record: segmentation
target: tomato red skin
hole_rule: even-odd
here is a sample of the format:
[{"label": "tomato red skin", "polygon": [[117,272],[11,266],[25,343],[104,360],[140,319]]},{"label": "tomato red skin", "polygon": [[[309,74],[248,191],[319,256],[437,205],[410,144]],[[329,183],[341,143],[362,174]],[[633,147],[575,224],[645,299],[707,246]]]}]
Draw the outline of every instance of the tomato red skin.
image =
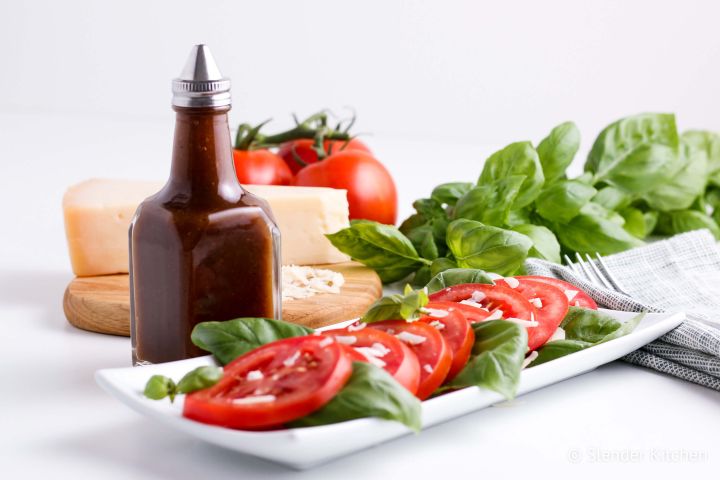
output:
[{"label": "tomato red skin", "polygon": [[[309,414],[320,408],[330,401],[345,384],[352,374],[352,361],[337,342],[326,345],[320,345],[325,338],[320,336],[304,336],[281,340],[264,345],[239,357],[224,367],[224,373],[222,379],[212,387],[188,394],[185,399],[183,409],[183,416],[204,423],[238,429],[256,430],[276,427]],[[268,363],[281,352],[286,355],[290,352],[299,350],[305,352],[310,351],[318,353],[321,362],[332,362],[326,365],[325,377],[321,378],[322,384],[314,388],[304,390],[297,388],[273,402],[239,405],[226,396],[229,390],[239,385],[239,378],[246,377],[248,372],[255,369],[263,369],[264,362]],[[285,378],[295,373],[291,371]]]},{"label": "tomato red skin", "polygon": [[517,280],[528,279],[538,281],[552,285],[560,289],[564,292],[566,290],[574,290],[578,292],[571,302],[569,302],[571,306],[575,306],[585,308],[596,310],[598,309],[596,302],[584,291],[574,285],[559,279],[541,276],[517,276]]},{"label": "tomato red skin", "polygon": [[[388,361],[388,365],[384,369],[394,377],[396,381],[402,385],[412,393],[416,395],[420,381],[420,365],[416,355],[402,342],[393,336],[382,331],[366,327],[359,330],[338,329],[324,330],[323,335],[342,336],[352,336],[356,337],[357,341],[353,346],[370,346],[376,342],[383,344],[386,348],[390,349],[396,361],[392,362]],[[358,354],[365,360],[368,361],[362,354]]]},{"label": "tomato red skin", "polygon": [[[315,140],[309,139],[301,139],[281,144],[277,153],[285,162],[294,175],[306,166],[296,160],[293,154],[293,149],[302,162],[308,165],[318,162],[318,157],[316,151],[312,148]],[[354,150],[366,152],[372,154],[371,150],[360,140],[353,138],[348,141],[337,141],[325,140],[324,145],[325,151],[331,154],[341,151],[346,151]]]},{"label": "tomato red skin", "polygon": [[[420,383],[416,395],[421,400],[428,398],[446,379],[452,364],[452,355],[448,343],[438,330],[426,323],[417,321],[413,322],[408,322],[404,320],[388,320],[384,321],[371,323],[368,328],[385,331],[392,330],[398,333],[405,331],[426,337],[426,341],[416,345],[406,345],[417,356],[420,366]],[[432,372],[427,372],[423,367],[427,364],[431,366]]]},{"label": "tomato red skin", "polygon": [[[448,302],[453,304],[455,308],[463,314],[469,323],[476,323],[480,322],[484,320],[489,316],[490,316],[490,312],[481,309],[474,306],[453,302]],[[445,302],[432,302],[435,303],[447,303]]]},{"label": "tomato red skin", "polygon": [[471,298],[474,291],[479,291],[485,294],[488,301],[492,301],[495,305],[490,310],[499,307],[503,312],[504,318],[511,317],[527,320],[530,320],[532,316],[537,314],[537,310],[524,296],[510,288],[501,285],[479,284],[457,284],[434,293],[429,296],[430,302],[443,301],[459,302]]},{"label": "tomato red skin", "polygon": [[[533,351],[545,344],[557,329],[565,317],[568,311],[568,302],[567,298],[562,290],[552,285],[546,283],[533,280],[529,278],[515,277],[519,284],[514,290],[518,292],[529,299],[538,298],[542,301],[542,308],[538,308],[534,319],[540,324],[535,327],[527,328],[528,338],[528,345],[529,351]],[[507,284],[506,280],[498,280],[497,284]]]},{"label": "tomato red skin", "polygon": [[[432,325],[433,322],[438,321],[444,324],[445,328],[439,330],[450,347],[452,357],[452,361],[450,369],[447,375],[446,381],[452,380],[465,366],[470,358],[475,340],[475,334],[471,324],[463,313],[463,309],[458,308],[459,303],[449,302],[429,302],[425,308],[430,308],[448,311],[448,315],[444,317],[434,317],[430,315],[424,316],[418,320]],[[478,309],[474,307],[462,305],[464,307]]]},{"label": "tomato red skin", "polygon": [[236,175],[240,183],[253,185],[289,185],[292,183],[293,175],[291,170],[279,156],[265,149],[251,150],[239,150],[235,149],[233,152],[233,158],[235,167]]},{"label": "tomato red skin", "polygon": [[298,172],[292,184],[299,186],[314,186],[327,187],[347,190],[350,219],[365,219],[387,224],[394,225],[397,219],[397,192],[395,184],[388,170],[376,159],[368,153],[360,151],[341,151],[319,162],[309,165]]}]

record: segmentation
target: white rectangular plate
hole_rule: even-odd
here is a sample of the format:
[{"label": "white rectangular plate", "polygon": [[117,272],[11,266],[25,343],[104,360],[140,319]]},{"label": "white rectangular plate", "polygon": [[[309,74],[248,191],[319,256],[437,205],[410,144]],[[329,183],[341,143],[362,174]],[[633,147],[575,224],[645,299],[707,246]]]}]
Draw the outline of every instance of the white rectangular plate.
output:
[{"label": "white rectangular plate", "polygon": [[[361,419],[325,426],[261,432],[240,431],[203,424],[181,417],[183,397],[178,397],[172,405],[168,400],[155,401],[144,398],[142,394],[145,384],[151,375],[162,374],[177,380],[193,368],[215,363],[210,356],[136,368],[103,369],[96,372],[96,381],[109,393],[136,411],[190,435],[220,446],[273,461],[297,469],[303,469],[411,433],[406,427],[396,422],[372,418]],[[615,360],[663,335],[680,324],[685,318],[685,314],[651,313],[645,316],[634,332],[628,335],[523,371],[518,391],[521,395],[583,373]],[[504,401],[499,394],[477,388],[468,388],[423,401],[422,423],[425,428]],[[603,310],[623,323],[636,313]]]}]

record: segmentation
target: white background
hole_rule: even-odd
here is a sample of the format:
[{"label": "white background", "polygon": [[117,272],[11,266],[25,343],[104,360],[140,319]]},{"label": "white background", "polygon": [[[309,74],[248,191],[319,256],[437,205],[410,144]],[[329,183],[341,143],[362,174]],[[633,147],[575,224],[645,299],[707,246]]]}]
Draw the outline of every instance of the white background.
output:
[{"label": "white background", "polygon": [[[412,200],[427,194],[436,182],[474,179],[491,150],[514,140],[538,140],[555,124],[572,118],[582,128],[584,152],[601,127],[618,117],[642,111],[677,112],[680,128],[720,129],[720,33],[720,3],[693,1],[394,2],[88,1],[0,2],[0,320],[4,345],[0,350],[0,464],[14,478],[211,478],[298,477],[282,469],[199,443],[151,424],[114,402],[92,382],[95,369],[129,365],[128,339],[84,333],[66,325],[60,306],[64,286],[72,277],[66,252],[60,204],[66,186],[89,177],[163,179],[168,172],[173,121],[168,82],[180,71],[192,43],[209,43],[223,71],[234,81],[232,123],[276,119],[271,125],[286,126],[292,111],[304,116],[320,108],[353,106],[359,114],[358,128],[398,182],[402,214],[407,214]],[[717,393],[626,364],[616,363],[519,399],[511,408],[493,408],[301,475],[308,478],[422,478],[453,474],[506,478],[510,475],[605,477],[629,472],[658,478],[716,471],[720,457],[716,439],[720,426]],[[648,458],[654,448],[706,453],[706,461],[668,464]],[[590,462],[594,448],[617,455],[638,450],[645,458],[637,462]],[[576,449],[586,456],[577,465],[568,459]]]}]

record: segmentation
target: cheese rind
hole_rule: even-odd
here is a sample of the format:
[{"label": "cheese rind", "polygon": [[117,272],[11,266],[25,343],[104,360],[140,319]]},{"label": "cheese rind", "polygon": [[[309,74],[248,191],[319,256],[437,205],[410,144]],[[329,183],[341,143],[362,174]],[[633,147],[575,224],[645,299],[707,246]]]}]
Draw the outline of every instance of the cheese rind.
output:
[{"label": "cheese rind", "polygon": [[[163,184],[158,182],[98,179],[91,179],[70,187],[63,198],[63,206],[66,233],[73,271],[79,276],[90,276],[128,272],[128,228],[138,206],[143,200],[159,191]],[[251,185],[244,187],[250,192],[268,201],[281,233],[282,264],[307,265],[344,262],[350,259],[334,247],[325,236],[348,226],[348,207],[346,191],[319,187],[303,187]]]}]

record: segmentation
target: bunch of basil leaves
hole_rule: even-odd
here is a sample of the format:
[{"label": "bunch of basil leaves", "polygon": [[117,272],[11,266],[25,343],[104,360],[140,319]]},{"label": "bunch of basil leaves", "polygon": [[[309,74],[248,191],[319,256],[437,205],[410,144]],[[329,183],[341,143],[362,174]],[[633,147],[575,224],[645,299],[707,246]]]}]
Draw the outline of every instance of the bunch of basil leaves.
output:
[{"label": "bunch of basil leaves", "polygon": [[567,178],[566,171],[579,149],[580,133],[572,121],[557,126],[535,147],[530,141],[513,143],[488,157],[476,183],[456,182],[438,185],[428,198],[416,200],[413,205],[416,211],[398,227],[363,220],[353,221],[349,227],[328,236],[333,245],[356,260],[376,270],[385,283],[398,281],[412,274],[415,285],[423,285],[436,274],[451,268],[477,268],[508,276],[518,272],[527,256],[536,257],[559,263],[562,253],[616,253],[642,244],[648,235],[670,235],[706,227],[720,238],[720,134],[704,131],[678,133],[674,115],[648,113],[621,119],[607,126],[596,139],[589,153],[583,174],[573,179]]}]

